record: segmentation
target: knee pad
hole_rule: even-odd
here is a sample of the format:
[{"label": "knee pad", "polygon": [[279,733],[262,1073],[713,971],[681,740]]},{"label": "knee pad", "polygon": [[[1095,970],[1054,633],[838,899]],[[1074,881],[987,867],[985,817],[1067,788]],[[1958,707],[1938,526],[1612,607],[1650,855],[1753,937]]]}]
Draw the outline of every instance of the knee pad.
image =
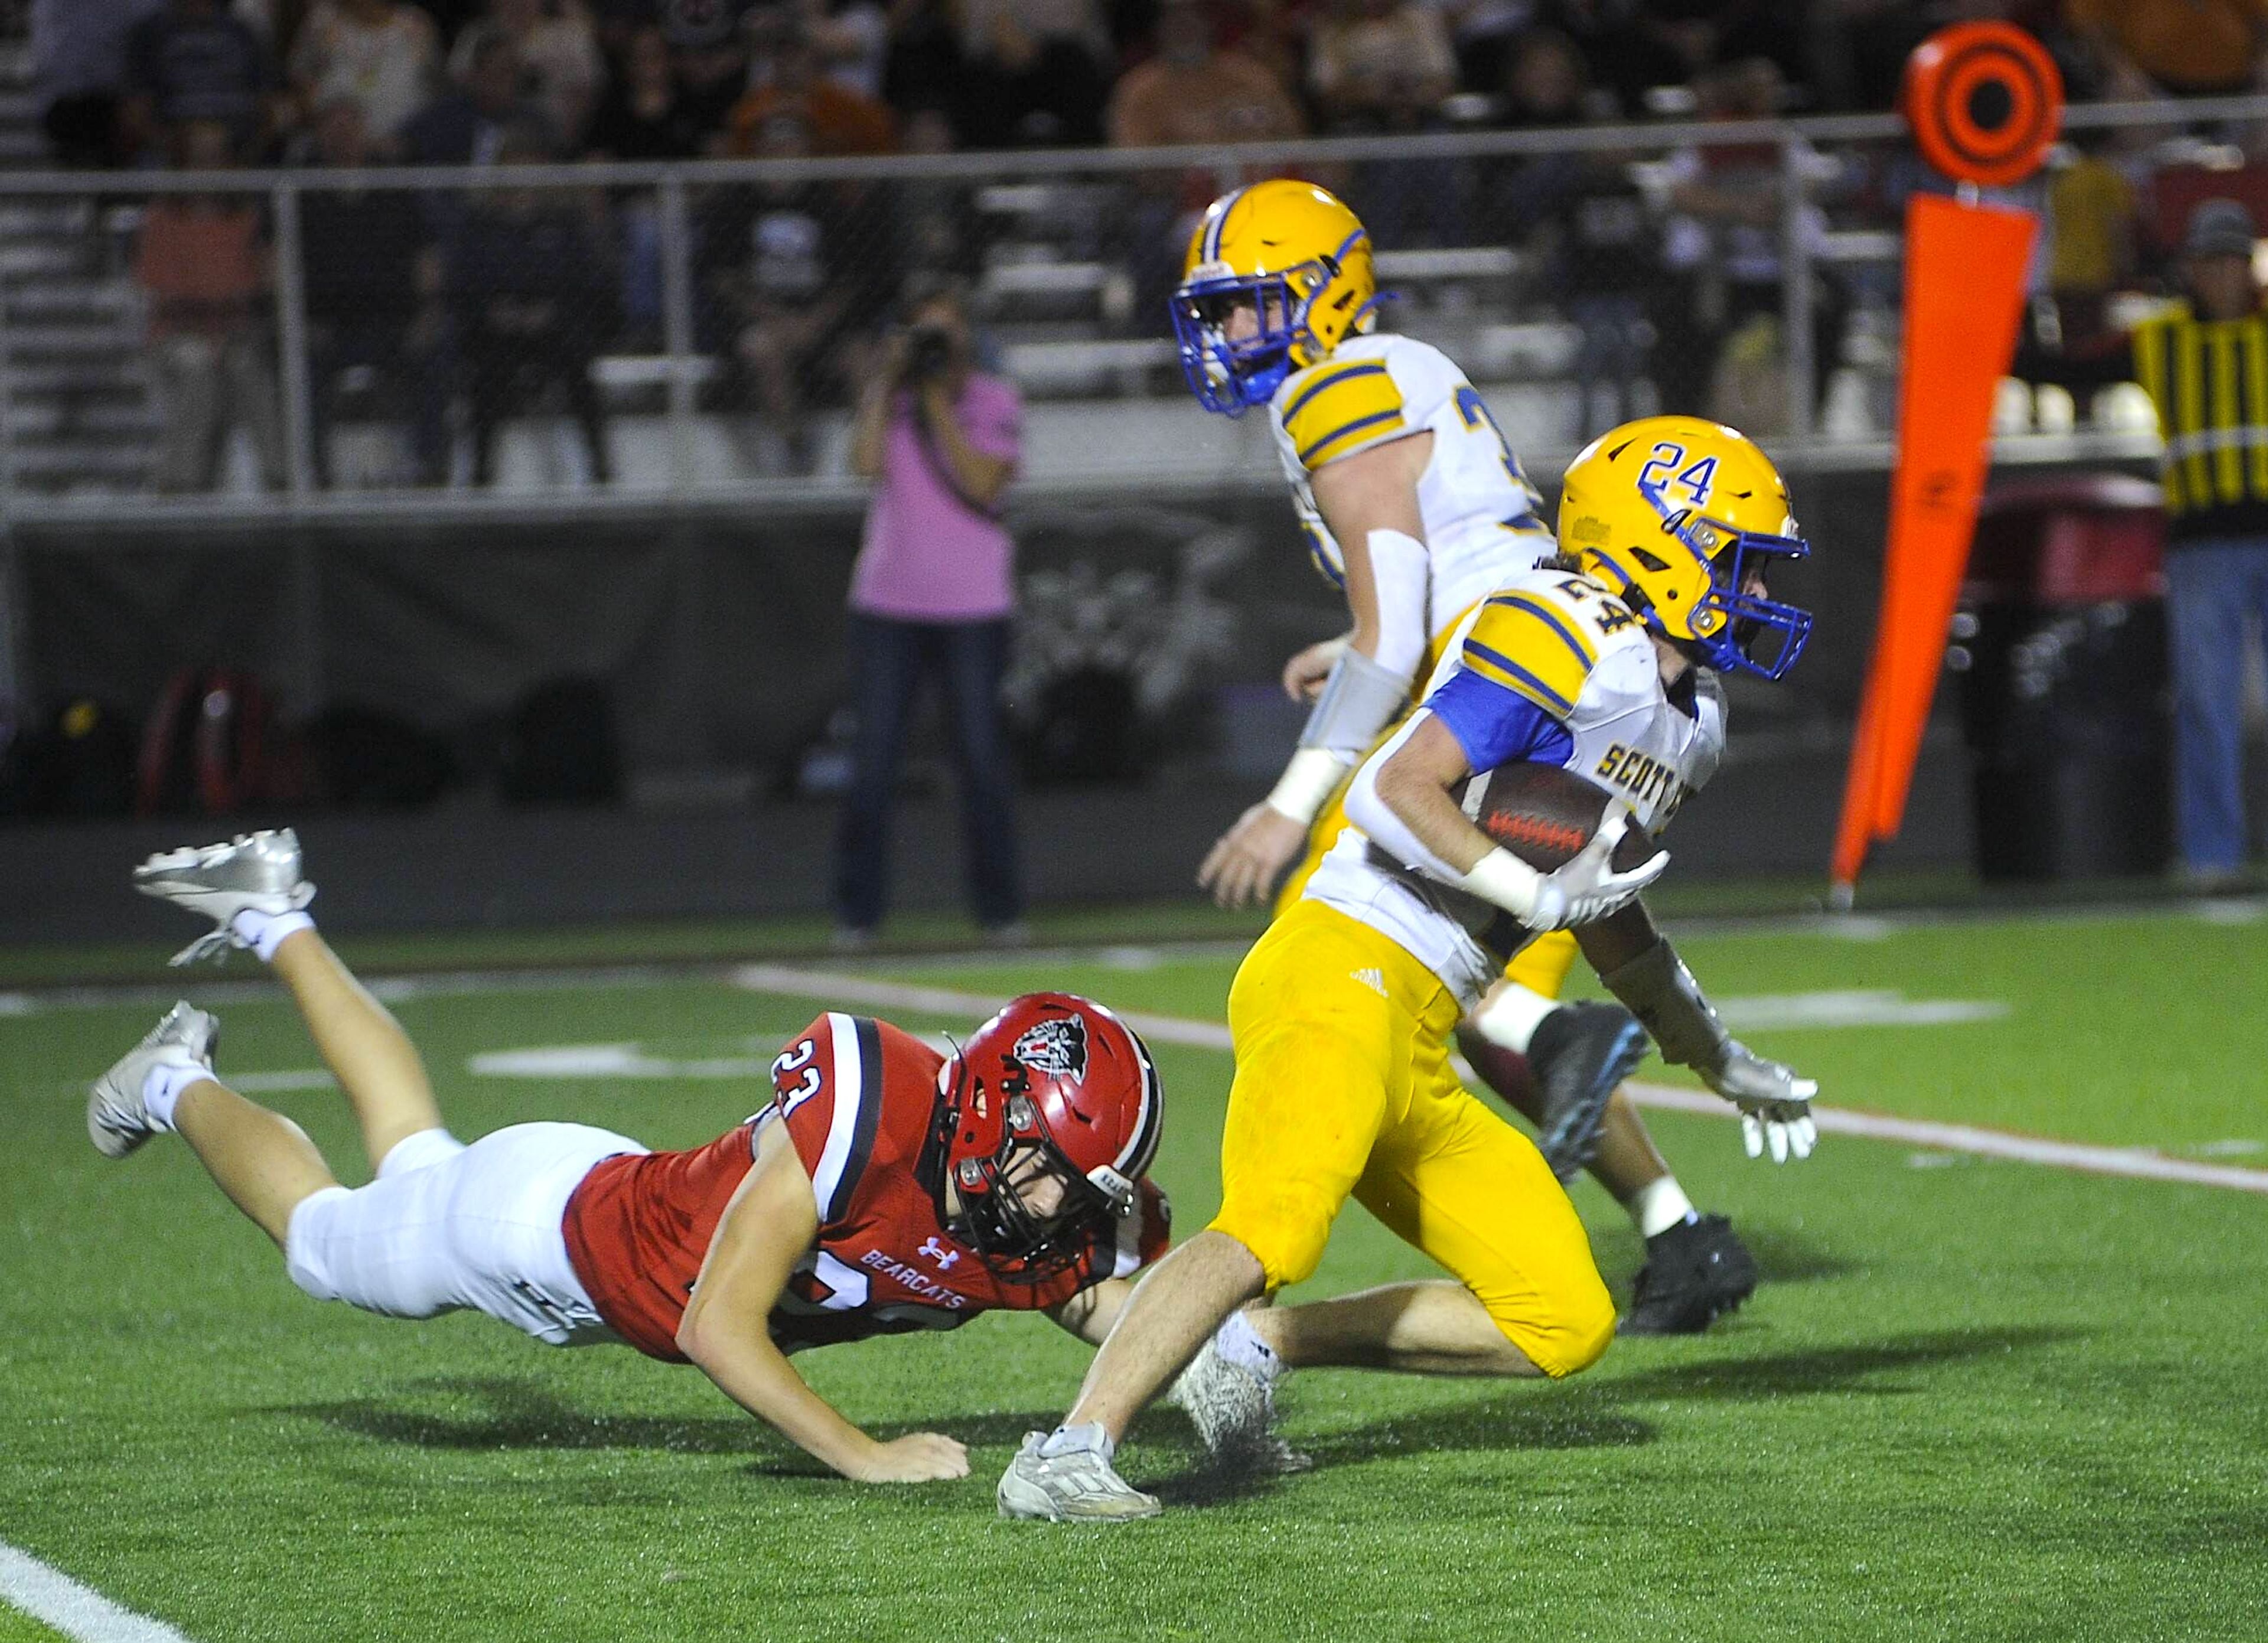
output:
[{"label": "knee pad", "polygon": [[375,1174],[382,1180],[416,1170],[443,1160],[465,1150],[465,1145],[444,1127],[413,1133],[396,1143],[379,1163]]},{"label": "knee pad", "polygon": [[294,1206],[288,1219],[284,1250],[287,1275],[297,1287],[318,1301],[340,1299],[340,1293],[331,1275],[325,1252],[328,1248],[323,1225],[330,1207],[350,1197],[350,1189],[335,1185],[316,1190]]},{"label": "knee pad", "polygon": [[1325,1202],[1322,1195],[1292,1189],[1252,1197],[1234,1196],[1226,1202],[1207,1229],[1223,1234],[1243,1244],[1261,1264],[1270,1290],[1300,1282],[1313,1275],[1321,1260],[1337,1206]]},{"label": "knee pad", "polygon": [[1604,1284],[1594,1275],[1580,1293],[1572,1291],[1561,1298],[1549,1321],[1540,1323],[1532,1316],[1510,1318],[1491,1307],[1491,1315],[1500,1331],[1548,1376],[1557,1379],[1577,1374],[1597,1363],[1615,1337],[1616,1312]]}]

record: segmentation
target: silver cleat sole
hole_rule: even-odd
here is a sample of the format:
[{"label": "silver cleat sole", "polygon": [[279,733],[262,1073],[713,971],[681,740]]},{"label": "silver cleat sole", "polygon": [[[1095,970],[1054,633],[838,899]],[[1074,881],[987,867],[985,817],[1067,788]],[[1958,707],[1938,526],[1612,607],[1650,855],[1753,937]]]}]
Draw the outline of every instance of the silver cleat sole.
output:
[{"label": "silver cleat sole", "polygon": [[170,960],[175,966],[222,954],[243,944],[231,928],[237,913],[249,910],[274,916],[304,909],[314,897],[314,887],[303,879],[300,845],[291,829],[241,834],[228,842],[151,855],[134,871],[132,882],[138,892],[212,919],[216,928]]},{"label": "silver cleat sole", "polygon": [[146,1142],[154,1132],[142,1101],[142,1087],[153,1065],[199,1065],[210,1072],[221,1028],[217,1017],[183,1001],[178,1001],[138,1043],[96,1080],[91,1087],[86,1109],[87,1130],[92,1145],[106,1157],[122,1159]]}]

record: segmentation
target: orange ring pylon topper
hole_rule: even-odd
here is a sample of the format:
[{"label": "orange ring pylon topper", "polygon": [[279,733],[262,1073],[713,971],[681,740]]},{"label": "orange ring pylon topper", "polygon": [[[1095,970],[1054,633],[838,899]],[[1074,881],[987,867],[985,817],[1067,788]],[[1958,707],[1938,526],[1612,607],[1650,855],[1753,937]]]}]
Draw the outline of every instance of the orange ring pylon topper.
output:
[{"label": "orange ring pylon topper", "polygon": [[1959,181],[1995,188],[2021,182],[2038,169],[2058,136],[2064,99],[2061,77],[2053,58],[2033,35],[2010,23],[1983,21],[1956,24],[1932,34],[1908,58],[1901,106],[1923,155],[1934,168]]}]

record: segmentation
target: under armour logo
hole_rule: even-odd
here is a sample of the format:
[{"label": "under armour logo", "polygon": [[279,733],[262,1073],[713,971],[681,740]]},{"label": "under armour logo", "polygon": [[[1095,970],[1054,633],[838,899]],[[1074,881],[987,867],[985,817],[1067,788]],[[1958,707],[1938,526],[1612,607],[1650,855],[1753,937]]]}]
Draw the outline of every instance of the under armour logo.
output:
[{"label": "under armour logo", "polygon": [[1080,1082],[1087,1062],[1087,1034],[1084,1020],[1077,1014],[1047,1019],[1035,1023],[1019,1037],[1010,1053],[1012,1059],[1035,1071]]},{"label": "under armour logo", "polygon": [[1388,996],[1381,971],[1376,967],[1366,967],[1350,972],[1350,978],[1376,992],[1382,998]]},{"label": "under armour logo", "polygon": [[961,1251],[942,1247],[936,1236],[931,1235],[917,1253],[920,1256],[931,1259],[942,1270],[950,1270],[961,1257]]}]

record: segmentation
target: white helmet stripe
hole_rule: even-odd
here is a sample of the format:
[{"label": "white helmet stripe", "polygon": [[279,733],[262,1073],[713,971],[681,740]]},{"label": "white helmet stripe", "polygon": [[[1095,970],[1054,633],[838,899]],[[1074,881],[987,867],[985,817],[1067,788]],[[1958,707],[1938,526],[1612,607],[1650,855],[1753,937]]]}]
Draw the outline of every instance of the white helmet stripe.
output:
[{"label": "white helmet stripe", "polygon": [[1226,221],[1245,190],[1240,188],[1227,195],[1220,202],[1218,212],[1211,215],[1205,229],[1204,260],[1209,262],[1218,261],[1220,255],[1219,244]]},{"label": "white helmet stripe", "polygon": [[1162,1118],[1161,1084],[1145,1042],[1109,1008],[1089,1000],[1088,1006],[1124,1031],[1137,1055],[1142,1076],[1140,1104],[1126,1146],[1113,1161],[1117,1173],[1131,1180],[1144,1175],[1155,1155]]}]

